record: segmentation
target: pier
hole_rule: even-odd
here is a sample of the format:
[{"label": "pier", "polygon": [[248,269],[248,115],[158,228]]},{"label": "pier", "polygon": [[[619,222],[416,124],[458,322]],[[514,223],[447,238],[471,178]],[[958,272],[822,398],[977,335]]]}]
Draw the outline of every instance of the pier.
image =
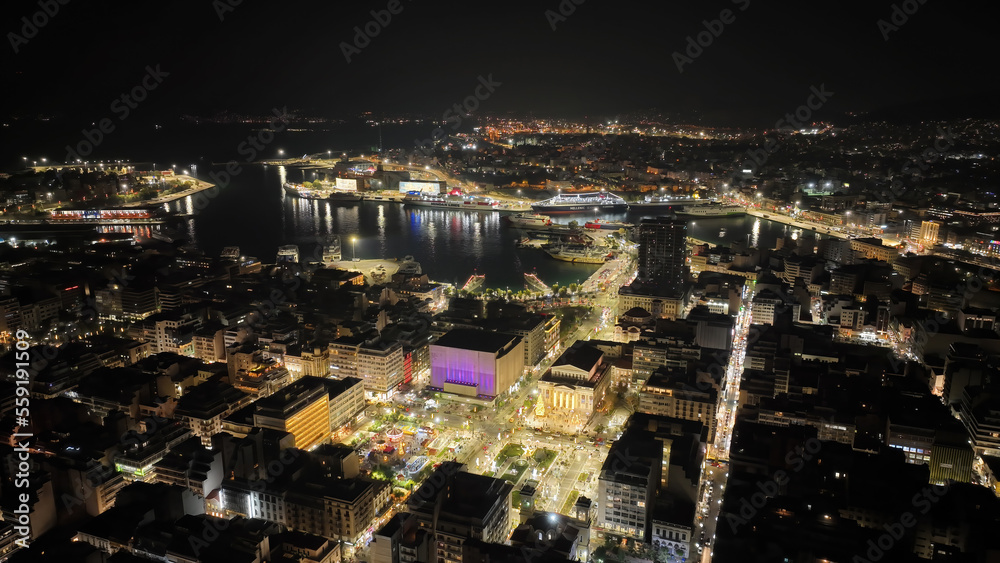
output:
[{"label": "pier", "polygon": [[620,253],[613,259],[606,262],[581,285],[580,292],[603,292],[607,291],[613,286],[616,293],[618,288],[626,283],[626,274],[630,274],[634,272],[630,270],[630,266],[633,262],[630,255],[624,253]]},{"label": "pier", "polygon": [[539,279],[535,273],[524,273],[525,285],[526,290],[530,292],[539,293],[547,295],[552,293],[552,288]]}]

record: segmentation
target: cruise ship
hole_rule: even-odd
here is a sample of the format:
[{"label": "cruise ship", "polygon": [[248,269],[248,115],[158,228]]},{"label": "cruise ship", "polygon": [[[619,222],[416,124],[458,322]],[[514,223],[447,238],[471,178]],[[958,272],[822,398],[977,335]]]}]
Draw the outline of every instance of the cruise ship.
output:
[{"label": "cruise ship", "polygon": [[682,199],[671,196],[647,196],[643,201],[634,202],[629,204],[629,210],[634,212],[666,210],[692,204],[697,204],[698,200],[690,198],[684,198]]},{"label": "cruise ship", "polygon": [[683,208],[675,210],[676,215],[680,217],[706,217],[706,218],[742,215],[746,214],[746,208],[736,205],[729,205],[716,202],[712,202],[707,204],[701,205],[684,206]]},{"label": "cruise ship", "polygon": [[545,215],[528,213],[519,213],[506,217],[514,227],[527,227],[548,226],[552,224],[551,218]]},{"label": "cruise ship", "polygon": [[533,211],[544,213],[580,213],[598,210],[605,212],[623,212],[628,210],[628,204],[624,199],[610,192],[591,192],[585,193],[560,194],[552,198],[532,204]]},{"label": "cruise ship", "polygon": [[425,207],[443,209],[476,211],[477,212],[491,212],[497,209],[499,202],[495,201],[490,198],[481,198],[458,196],[408,196],[403,199],[404,205],[410,206]]},{"label": "cruise ship", "polygon": [[609,257],[608,250],[580,245],[565,245],[546,249],[545,250],[550,256],[558,260],[575,263],[598,264],[606,262]]}]

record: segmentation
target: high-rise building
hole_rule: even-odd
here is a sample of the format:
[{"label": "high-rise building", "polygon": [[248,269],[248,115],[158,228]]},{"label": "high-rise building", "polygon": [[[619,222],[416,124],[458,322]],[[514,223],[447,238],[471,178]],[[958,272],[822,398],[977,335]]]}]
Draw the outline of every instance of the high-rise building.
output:
[{"label": "high-rise building", "polygon": [[639,253],[638,258],[638,280],[655,286],[659,289],[672,293],[681,293],[689,276],[689,267],[686,262],[687,256],[687,225],[686,221],[665,217],[641,220],[638,230]]}]

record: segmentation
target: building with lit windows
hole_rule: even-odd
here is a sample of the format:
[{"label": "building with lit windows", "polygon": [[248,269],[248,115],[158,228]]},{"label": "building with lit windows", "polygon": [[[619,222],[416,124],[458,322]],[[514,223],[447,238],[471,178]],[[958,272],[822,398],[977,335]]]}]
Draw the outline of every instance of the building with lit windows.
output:
[{"label": "building with lit windows", "polygon": [[654,372],[640,390],[638,412],[700,422],[708,428],[708,441],[714,440],[717,420],[716,414],[717,392],[713,386],[699,386],[691,385],[690,380],[681,369],[665,367]]},{"label": "building with lit windows", "polygon": [[597,515],[592,525],[608,539],[629,538],[652,544],[679,559],[691,553],[695,539],[693,532],[694,509],[706,448],[706,432],[704,424],[667,417],[636,413],[630,417],[620,438],[613,443],[601,468],[598,480]]},{"label": "building with lit windows", "polygon": [[174,413],[175,417],[188,425],[194,435],[200,438],[205,446],[210,448],[212,436],[222,432],[222,420],[227,416],[251,403],[254,397],[227,384],[219,381],[210,381],[192,388],[179,399]]},{"label": "building with lit windows", "polygon": [[340,379],[322,378],[317,378],[326,388],[328,392],[330,409],[330,423],[331,431],[335,434],[339,431],[344,431],[349,428],[362,417],[366,405],[364,384],[362,380],[348,377]]},{"label": "building with lit windows", "polygon": [[860,238],[856,239],[850,239],[850,246],[857,254],[866,259],[876,260],[891,263],[895,261],[900,255],[899,250],[894,247],[883,245],[882,240],[877,238]]},{"label": "building with lit windows", "polygon": [[296,346],[288,350],[283,356],[285,366],[293,380],[306,376],[326,377],[330,371],[330,353],[328,348],[311,347],[300,347]]},{"label": "building with lit windows", "polygon": [[404,379],[404,357],[402,345],[396,342],[390,344],[379,341],[359,347],[357,355],[357,377],[363,381],[368,398],[377,401],[382,401],[390,399]]},{"label": "building with lit windows", "polygon": [[387,343],[379,339],[370,339],[354,336],[345,336],[336,339],[329,344],[328,350],[331,375],[338,378],[353,377],[361,379],[364,383],[367,398],[371,400],[382,401],[392,397],[396,390],[404,381],[406,375],[405,356],[402,344],[398,342]]},{"label": "building with lit windows", "polygon": [[291,384],[270,396],[259,400],[254,404],[253,425],[257,427],[266,428],[287,432],[295,437],[295,447],[304,450],[308,450],[329,440],[331,436],[329,399],[327,390],[323,384],[313,378],[305,378]]},{"label": "building with lit windows", "polygon": [[331,374],[336,377],[357,377],[357,357],[359,349],[364,342],[363,338],[352,336],[343,336],[334,340],[328,345]]},{"label": "building with lit windows", "polygon": [[669,457],[669,446],[656,440],[637,443],[624,437],[614,443],[602,467],[598,482],[598,511],[595,526],[614,536],[632,538],[643,542],[649,537],[651,530],[651,515],[656,493],[663,473],[662,462]]},{"label": "building with lit windows", "polygon": [[689,291],[685,291],[678,295],[666,295],[662,292],[647,288],[636,282],[631,285],[622,287],[619,293],[619,315],[637,307],[646,311],[656,318],[675,320],[681,317],[686,309],[689,298]]},{"label": "building with lit windows", "polygon": [[548,427],[555,427],[565,431],[576,432],[583,430],[597,411],[604,406],[606,394],[611,382],[612,363],[604,361],[604,353],[597,348],[584,342],[577,342],[563,353],[553,364],[551,368],[538,382],[539,406],[536,410],[536,415]]},{"label": "building with lit windows", "polygon": [[643,219],[638,226],[638,280],[651,285],[668,295],[678,295],[683,293],[689,277],[689,268],[687,264],[687,221],[662,217],[654,219]]}]

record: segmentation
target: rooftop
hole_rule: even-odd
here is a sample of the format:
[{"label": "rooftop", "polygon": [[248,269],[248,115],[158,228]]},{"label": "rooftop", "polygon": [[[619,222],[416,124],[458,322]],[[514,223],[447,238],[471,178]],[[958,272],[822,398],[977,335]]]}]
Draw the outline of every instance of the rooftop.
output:
[{"label": "rooftop", "polygon": [[519,337],[507,334],[468,329],[454,329],[440,337],[434,345],[438,346],[476,351],[497,353],[505,349],[511,342]]}]

